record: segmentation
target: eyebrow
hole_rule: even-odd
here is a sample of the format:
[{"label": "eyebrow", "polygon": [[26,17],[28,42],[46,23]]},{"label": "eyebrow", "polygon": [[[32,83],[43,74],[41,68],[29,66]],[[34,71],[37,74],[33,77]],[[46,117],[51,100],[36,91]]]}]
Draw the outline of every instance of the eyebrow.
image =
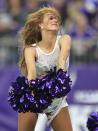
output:
[{"label": "eyebrow", "polygon": [[59,19],[57,15],[52,13],[48,13],[46,14],[48,17],[52,16],[58,19]]},{"label": "eyebrow", "polygon": [[52,14],[48,14],[49,17],[53,16],[55,18],[59,18],[57,16]]}]

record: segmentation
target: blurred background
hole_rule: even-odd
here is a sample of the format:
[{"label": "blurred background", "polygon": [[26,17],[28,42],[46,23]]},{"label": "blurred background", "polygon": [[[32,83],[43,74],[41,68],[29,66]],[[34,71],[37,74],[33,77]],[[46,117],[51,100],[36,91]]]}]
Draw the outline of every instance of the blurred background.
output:
[{"label": "blurred background", "polygon": [[[72,38],[72,45],[70,59],[70,70],[71,76],[73,83],[71,92],[68,96],[67,100],[70,106],[69,107],[70,112],[74,131],[87,131],[86,124],[87,118],[89,113],[93,111],[98,111],[98,0],[0,0],[0,131],[17,131],[17,113],[12,110],[8,104],[7,99],[10,82],[15,80],[15,79],[20,73],[18,66],[19,57],[21,53],[20,46],[21,48],[21,42],[19,38],[19,31],[24,24],[26,19],[27,14],[35,11],[42,7],[47,6],[52,6],[56,8],[60,13],[62,17],[62,26],[58,34],[69,34]],[[42,116],[41,119],[42,121],[39,120],[38,126],[36,127],[36,131],[52,131],[51,127],[46,123],[47,119]]]}]

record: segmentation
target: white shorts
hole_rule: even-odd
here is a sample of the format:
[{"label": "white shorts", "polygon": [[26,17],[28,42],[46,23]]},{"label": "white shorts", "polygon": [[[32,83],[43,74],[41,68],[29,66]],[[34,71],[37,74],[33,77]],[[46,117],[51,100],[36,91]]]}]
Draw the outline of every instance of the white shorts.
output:
[{"label": "white shorts", "polygon": [[66,96],[62,98],[58,98],[54,99],[50,106],[46,109],[45,108],[44,112],[47,116],[49,124],[50,124],[55,117],[60,111],[62,108],[68,106],[66,99]]}]

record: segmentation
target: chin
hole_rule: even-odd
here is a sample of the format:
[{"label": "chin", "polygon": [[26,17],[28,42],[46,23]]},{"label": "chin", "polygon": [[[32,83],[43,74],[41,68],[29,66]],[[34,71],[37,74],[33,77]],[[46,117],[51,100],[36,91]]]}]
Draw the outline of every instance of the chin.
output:
[{"label": "chin", "polygon": [[48,27],[49,30],[54,31],[58,31],[59,30],[58,26],[52,25]]}]

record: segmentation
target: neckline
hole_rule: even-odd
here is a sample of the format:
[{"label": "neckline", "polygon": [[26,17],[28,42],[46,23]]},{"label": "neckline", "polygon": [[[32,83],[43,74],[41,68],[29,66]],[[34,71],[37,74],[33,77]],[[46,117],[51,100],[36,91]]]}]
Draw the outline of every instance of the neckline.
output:
[{"label": "neckline", "polygon": [[57,35],[56,39],[53,50],[50,52],[48,53],[44,52],[37,44],[37,47],[43,54],[48,55],[52,54],[53,53],[55,49],[57,44],[58,37]]}]

